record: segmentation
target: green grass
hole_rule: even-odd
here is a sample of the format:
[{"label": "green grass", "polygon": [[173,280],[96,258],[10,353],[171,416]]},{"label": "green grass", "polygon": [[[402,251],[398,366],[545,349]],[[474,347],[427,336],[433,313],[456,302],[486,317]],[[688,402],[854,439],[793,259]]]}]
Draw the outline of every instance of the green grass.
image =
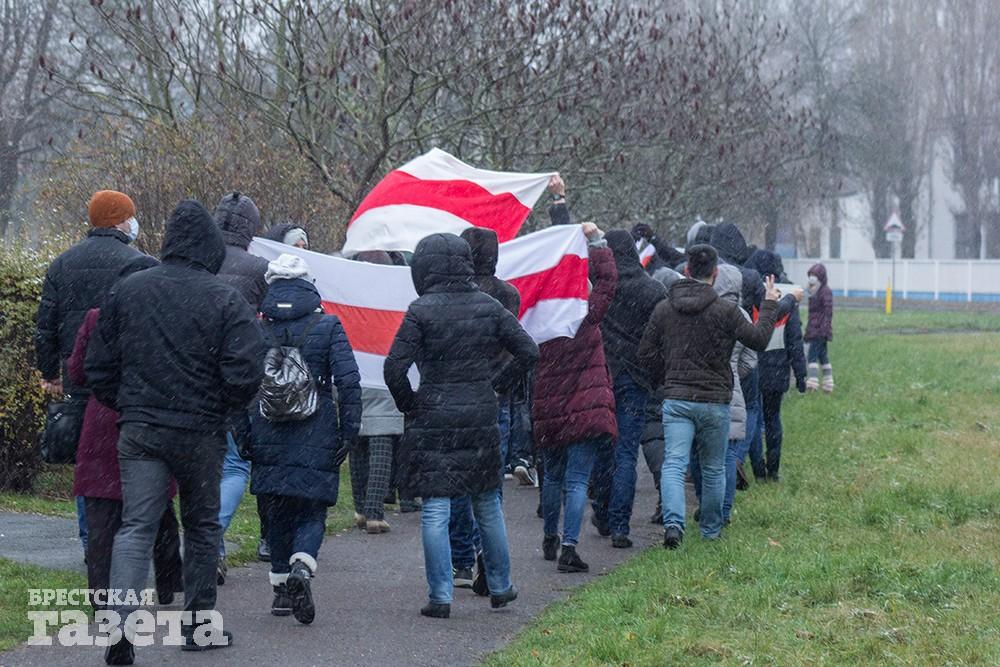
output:
[{"label": "green grass", "polygon": [[757,485],[738,495],[733,523],[720,544],[703,543],[693,530],[679,552],[649,548],[616,571],[548,609],[506,649],[486,659],[487,665],[1000,665],[1000,351],[1000,333],[891,335],[897,329],[1000,331],[1000,317],[991,315],[897,313],[893,316],[842,310],[836,315],[837,335],[830,349],[838,386],[835,396],[787,396],[781,485]]},{"label": "green grass", "polygon": [[[0,651],[4,651],[25,640],[32,634],[33,626],[26,613],[33,607],[29,607],[28,590],[35,588],[54,588],[75,589],[86,588],[86,576],[77,573],[51,570],[0,559]],[[38,606],[38,609],[54,610],[54,607],[44,608]]]}]

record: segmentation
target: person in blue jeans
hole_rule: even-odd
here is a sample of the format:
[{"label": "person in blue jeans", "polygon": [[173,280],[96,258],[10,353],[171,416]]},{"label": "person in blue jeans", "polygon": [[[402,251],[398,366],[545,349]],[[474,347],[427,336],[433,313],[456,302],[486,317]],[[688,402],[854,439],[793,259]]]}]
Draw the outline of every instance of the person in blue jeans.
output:
[{"label": "person in blue jeans", "polygon": [[772,276],[766,281],[766,294],[756,325],[747,320],[736,303],[720,298],[713,286],[719,274],[717,252],[709,245],[697,244],[687,250],[686,278],[674,283],[669,290],[667,298],[656,307],[640,343],[638,358],[649,371],[651,380],[663,391],[664,460],[661,479],[665,548],[676,549],[682,543],[685,527],[686,505],[684,485],[692,449],[696,450],[701,465],[702,489],[700,526],[703,537],[713,539],[720,537],[723,525],[722,513],[725,489],[725,462],[734,379],[730,361],[737,340],[753,350],[760,351],[766,347],[774,328],[779,295]]},{"label": "person in blue jeans", "polygon": [[76,510],[78,521],[78,535],[82,545],[84,553],[84,559],[86,563],[86,557],[88,541],[88,534],[85,504],[85,496],[75,496],[76,506]]},{"label": "person in blue jeans", "polygon": [[219,558],[217,568],[217,585],[224,585],[227,575],[226,554],[224,536],[241,502],[250,478],[251,464],[240,456],[234,433],[230,430],[226,435],[227,448],[223,465],[223,471],[220,486],[220,503],[219,520],[222,538],[219,545]]},{"label": "person in blue jeans", "polygon": [[640,339],[654,308],[666,297],[666,288],[646,272],[639,259],[633,234],[625,230],[617,229],[607,232],[605,239],[614,256],[618,279],[614,297],[600,325],[604,349],[613,383],[618,431],[618,439],[612,445],[599,449],[592,477],[594,490],[593,521],[601,535],[610,535],[613,548],[628,548],[633,545],[628,536],[637,479],[636,465],[646,420],[645,412],[652,388],[646,371],[638,361],[637,352]]},{"label": "person in blue jeans", "polygon": [[[407,417],[399,471],[409,490],[423,498],[422,536],[429,601],[419,612],[430,618],[449,618],[454,584],[449,528],[453,498],[469,496],[482,541],[485,568],[492,608],[502,608],[517,599],[517,591],[510,579],[509,551],[498,489],[502,481],[497,396],[507,393],[516,379],[534,367],[539,349],[509,310],[478,288],[474,278],[471,245],[454,234],[431,234],[418,243],[411,261],[411,276],[418,298],[410,304],[384,362],[384,379],[398,409]],[[407,374],[415,364],[420,375],[420,386],[415,390]],[[510,358],[500,367],[497,362],[506,351]]]}]

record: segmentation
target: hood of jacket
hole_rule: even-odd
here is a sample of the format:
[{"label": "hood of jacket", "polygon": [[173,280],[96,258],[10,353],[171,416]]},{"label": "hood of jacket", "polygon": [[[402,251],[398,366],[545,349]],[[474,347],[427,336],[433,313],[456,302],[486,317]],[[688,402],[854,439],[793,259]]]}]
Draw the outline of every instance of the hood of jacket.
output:
[{"label": "hood of jacket", "polygon": [[226,244],[246,249],[258,233],[260,225],[260,212],[251,198],[238,192],[231,192],[223,197],[215,210],[214,219],[222,231]]},{"label": "hood of jacket", "polygon": [[494,276],[498,259],[498,239],[496,233],[491,229],[472,227],[462,231],[460,238],[466,241],[470,247],[473,267],[475,276]]},{"label": "hood of jacket", "polygon": [[280,242],[282,242],[287,233],[298,226],[291,223],[281,223],[272,227],[266,232],[265,237],[269,240]]},{"label": "hood of jacket", "polygon": [[226,255],[225,243],[222,233],[208,212],[199,202],[192,200],[182,200],[174,210],[168,220],[161,249],[161,257],[163,261],[174,260],[191,263],[207,270],[213,274],[218,274]]},{"label": "hood of jacket", "polygon": [[780,282],[785,283],[789,282],[785,274],[781,257],[775,253],[771,251],[763,249],[757,249],[746,262],[745,267],[756,270],[763,279],[770,275],[775,276],[776,282]]},{"label": "hood of jacket", "polygon": [[747,259],[749,255],[747,243],[744,237],[735,224],[729,223],[722,223],[714,226],[709,243],[716,249],[722,259],[731,264],[742,265]]},{"label": "hood of jacket", "polygon": [[419,242],[410,261],[412,280],[417,293],[422,296],[429,293],[472,291],[478,289],[472,279],[473,269],[470,245],[455,234],[439,233],[426,237]]},{"label": "hood of jacket", "polygon": [[285,320],[295,320],[317,311],[321,304],[321,299],[317,289],[311,282],[300,278],[286,280],[276,280],[268,288],[260,307],[261,313],[269,319],[278,321]]},{"label": "hood of jacket", "polygon": [[807,275],[816,275],[822,287],[827,285],[827,272],[825,266],[821,263],[817,263],[810,268]]},{"label": "hood of jacket", "polygon": [[720,264],[718,267],[718,274],[713,286],[716,293],[723,299],[739,304],[741,299],[743,283],[743,278],[741,270],[737,267],[729,264]]},{"label": "hood of jacket", "polygon": [[705,310],[720,297],[711,285],[691,279],[686,278],[680,280],[672,285],[669,290],[668,295],[672,307],[679,312],[687,314],[696,314]]},{"label": "hood of jacket", "polygon": [[604,238],[613,254],[619,277],[639,275],[645,272],[640,261],[633,237],[628,231],[619,229],[607,231]]}]

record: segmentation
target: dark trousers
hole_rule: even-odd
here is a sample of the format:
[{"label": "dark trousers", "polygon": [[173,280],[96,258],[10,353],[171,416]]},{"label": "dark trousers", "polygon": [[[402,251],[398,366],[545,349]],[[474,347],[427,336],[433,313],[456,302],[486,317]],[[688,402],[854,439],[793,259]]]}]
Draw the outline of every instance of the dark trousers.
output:
[{"label": "dark trousers", "polygon": [[777,475],[779,471],[783,434],[781,418],[781,406],[784,394],[779,392],[762,392],[764,429],[766,438],[766,470],[768,475]]},{"label": "dark trousers", "polygon": [[[270,504],[270,531],[268,537],[268,543],[271,549],[271,573],[283,574],[291,572],[291,557],[296,554],[308,554],[312,559],[316,558],[324,538],[327,506],[315,500],[289,496],[273,495]],[[314,573],[316,568],[310,565],[310,570]]]},{"label": "dark trousers", "polygon": [[256,497],[257,510],[260,524],[260,538],[265,541],[268,539],[270,520],[270,506],[272,502],[272,496],[265,494],[258,494]]},{"label": "dark trousers", "polygon": [[[107,589],[109,585],[114,538],[122,523],[122,501],[113,499],[86,497],[85,501],[88,532],[91,537],[87,547],[88,587],[95,590]],[[168,505],[160,520],[153,551],[153,560],[157,594],[183,592],[183,580],[178,525],[172,504]]]},{"label": "dark trousers", "polygon": [[[219,523],[220,483],[226,444],[224,433],[198,433],[143,424],[127,423],[122,426],[118,446],[123,495],[122,524],[114,539],[109,585],[113,589],[140,591],[145,588],[157,533],[168,504],[168,492],[172,476],[177,482],[180,498],[181,522],[184,528],[183,574],[186,611],[194,612],[214,609],[216,600],[216,571],[221,528]],[[116,610],[124,619],[135,608],[124,606]]]}]

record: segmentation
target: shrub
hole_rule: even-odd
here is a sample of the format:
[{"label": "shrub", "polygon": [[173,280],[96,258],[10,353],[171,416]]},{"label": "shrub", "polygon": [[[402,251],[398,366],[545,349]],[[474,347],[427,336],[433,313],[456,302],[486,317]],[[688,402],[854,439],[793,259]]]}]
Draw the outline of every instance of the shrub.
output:
[{"label": "shrub", "polygon": [[11,250],[0,250],[0,490],[24,492],[29,490],[40,468],[40,461],[37,451],[37,438],[44,423],[45,399],[39,385],[40,377],[35,369],[34,320],[40,298],[45,266],[43,259],[36,253],[16,248]]}]

